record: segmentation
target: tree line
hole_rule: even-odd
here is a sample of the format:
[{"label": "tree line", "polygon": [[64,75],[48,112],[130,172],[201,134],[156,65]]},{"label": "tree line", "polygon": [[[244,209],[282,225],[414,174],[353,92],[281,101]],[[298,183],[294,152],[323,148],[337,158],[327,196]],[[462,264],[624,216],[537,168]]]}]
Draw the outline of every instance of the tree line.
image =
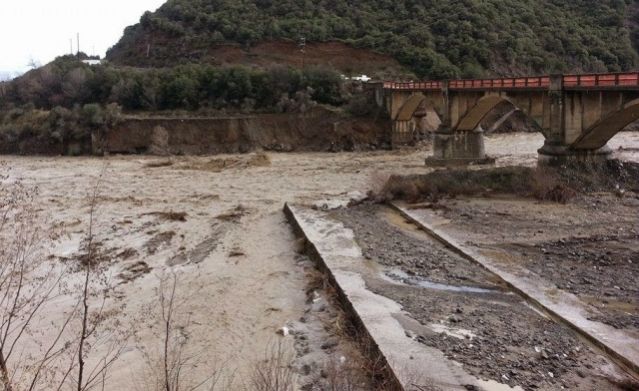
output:
[{"label": "tree line", "polygon": [[321,68],[310,68],[302,70],[285,67],[276,67],[264,70],[241,67],[219,67],[201,64],[190,64],[171,68],[153,69],[119,68],[107,65],[88,66],[72,56],[64,56],[41,68],[34,70],[3,86],[3,93],[0,97],[0,109],[8,109],[32,104],[35,108],[49,110],[55,107],[71,108],[88,104],[118,104],[126,111],[197,110],[202,108],[253,111],[270,111],[282,109],[282,104],[302,92],[308,94],[313,101],[323,104],[340,105],[345,101],[341,75],[333,70]]}]

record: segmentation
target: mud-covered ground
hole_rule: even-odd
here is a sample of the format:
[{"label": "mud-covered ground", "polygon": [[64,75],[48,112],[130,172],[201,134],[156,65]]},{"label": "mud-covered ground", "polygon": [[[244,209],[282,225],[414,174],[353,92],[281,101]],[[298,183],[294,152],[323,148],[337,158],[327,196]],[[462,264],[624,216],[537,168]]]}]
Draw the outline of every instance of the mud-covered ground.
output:
[{"label": "mud-covered ground", "polygon": [[496,381],[528,390],[555,390],[560,388],[586,390],[621,390],[639,386],[626,377],[605,358],[578,339],[571,330],[554,322],[530,307],[518,296],[495,284],[494,278],[480,267],[459,256],[403,220],[399,215],[382,206],[364,204],[332,213],[354,232],[356,239],[368,259],[381,265],[381,271],[392,284],[372,283],[371,289],[400,303],[411,316],[425,326],[421,332],[411,336],[423,343],[443,351],[447,357],[463,364],[465,369],[479,378]]},{"label": "mud-covered ground", "polygon": [[503,246],[503,248],[527,260],[523,263],[536,273],[549,279],[560,289],[576,294],[599,309],[604,315],[593,315],[592,319],[611,325],[619,329],[629,329],[639,336],[639,234],[632,232],[605,236],[601,235],[562,238],[556,241],[528,244],[517,243]]},{"label": "mud-covered ground", "polygon": [[555,284],[557,288],[573,293],[597,309],[590,318],[625,330],[639,338],[639,194],[628,193],[621,197],[612,193],[600,193],[578,197],[564,205],[520,199],[492,198],[461,198],[454,200],[443,200],[433,213],[442,219],[443,228],[463,240],[487,249],[496,250],[504,255],[503,259],[508,262],[516,262]]}]

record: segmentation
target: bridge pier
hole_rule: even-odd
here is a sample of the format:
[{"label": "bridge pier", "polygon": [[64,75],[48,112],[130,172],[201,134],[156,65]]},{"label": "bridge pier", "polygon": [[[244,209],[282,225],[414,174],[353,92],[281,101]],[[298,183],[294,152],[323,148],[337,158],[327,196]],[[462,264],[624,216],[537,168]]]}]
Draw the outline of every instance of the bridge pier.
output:
[{"label": "bridge pier", "polygon": [[483,130],[479,128],[473,131],[453,132],[444,130],[440,130],[434,133],[433,144],[433,156],[426,158],[426,164],[432,166],[460,165],[477,164],[485,164],[494,162],[494,160],[486,156],[484,141]]},{"label": "bridge pier", "polygon": [[612,151],[607,145],[601,148],[594,150],[587,150],[573,149],[560,142],[553,142],[546,139],[544,146],[538,150],[538,165],[545,166],[560,166],[572,163],[580,163],[599,164],[604,163],[611,158]]}]

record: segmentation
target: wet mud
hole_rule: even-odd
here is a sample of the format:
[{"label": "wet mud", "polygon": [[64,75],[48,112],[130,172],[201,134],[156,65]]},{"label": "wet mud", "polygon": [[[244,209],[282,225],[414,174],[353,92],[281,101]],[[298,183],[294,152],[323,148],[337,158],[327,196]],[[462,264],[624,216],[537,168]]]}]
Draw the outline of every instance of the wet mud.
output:
[{"label": "wet mud", "polygon": [[631,192],[620,197],[612,192],[591,194],[575,200],[565,205],[528,201],[519,199],[462,198],[455,200],[443,200],[434,214],[445,222],[445,231],[485,249],[498,251],[504,255],[504,262],[515,262],[551,282],[559,289],[572,293],[593,307],[591,319],[613,326],[639,338],[639,218],[637,212],[639,205],[639,195]]},{"label": "wet mud", "polygon": [[624,235],[596,235],[584,237],[571,237],[551,242],[545,242],[534,244],[508,244],[501,247],[521,257],[524,265],[539,275],[543,275],[561,289],[580,296],[601,311],[605,315],[594,315],[591,319],[605,323],[619,329],[629,329],[639,337],[639,235],[633,233]]}]

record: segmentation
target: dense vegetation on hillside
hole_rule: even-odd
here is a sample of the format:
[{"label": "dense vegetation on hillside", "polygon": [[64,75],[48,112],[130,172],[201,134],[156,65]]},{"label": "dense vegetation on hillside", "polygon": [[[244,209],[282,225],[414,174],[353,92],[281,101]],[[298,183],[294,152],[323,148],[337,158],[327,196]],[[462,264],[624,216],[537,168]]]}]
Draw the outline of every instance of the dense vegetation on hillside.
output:
[{"label": "dense vegetation on hillside", "polygon": [[286,39],[297,40],[303,37],[310,41],[326,41],[337,40],[391,55],[420,76],[434,78],[476,76],[488,73],[499,74],[564,72],[569,71],[620,71],[635,67],[638,62],[631,35],[636,39],[638,35],[626,21],[635,0],[315,0],[168,0],[156,13],[144,13],[139,24],[126,29],[123,39],[110,51],[111,57],[135,56],[146,44],[149,37],[161,36],[168,52],[173,47],[200,48],[226,42],[236,42],[248,46],[259,41]]},{"label": "dense vegetation on hillside", "polygon": [[58,107],[72,108],[77,105],[116,103],[128,111],[189,110],[207,109],[250,112],[257,111],[285,111],[293,109],[295,100],[312,100],[321,104],[342,105],[346,97],[340,75],[332,70],[316,68],[301,70],[284,67],[277,67],[266,70],[259,70],[242,67],[216,67],[208,65],[195,64],[159,69],[120,68],[107,65],[89,66],[70,56],[64,56],[45,66],[1,86],[0,91],[0,110],[28,105],[46,110]]}]

